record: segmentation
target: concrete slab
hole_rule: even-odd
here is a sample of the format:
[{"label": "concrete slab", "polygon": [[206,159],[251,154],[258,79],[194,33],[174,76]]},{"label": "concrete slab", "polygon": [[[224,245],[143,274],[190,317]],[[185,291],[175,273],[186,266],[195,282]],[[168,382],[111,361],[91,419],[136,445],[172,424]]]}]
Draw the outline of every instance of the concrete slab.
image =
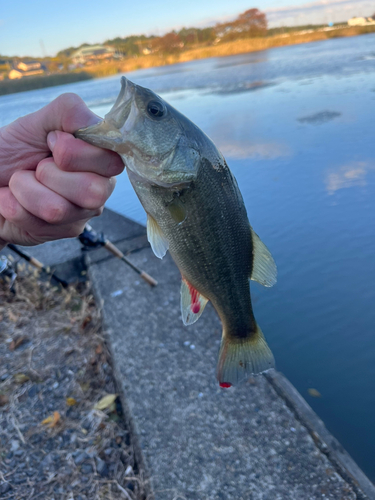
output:
[{"label": "concrete slab", "polygon": [[[346,474],[347,469],[329,458],[329,452],[336,456],[330,445],[319,446],[319,433],[305,425],[304,419],[293,407],[293,395],[288,399],[277,386],[277,380],[283,380],[275,374],[273,384],[263,376],[257,377],[239,387],[223,390],[219,388],[214,375],[221,333],[220,323],[213,309],[209,304],[198,322],[188,328],[183,326],[179,310],[180,275],[168,254],[162,261],[154,257],[150,248],[145,248],[131,255],[133,262],[158,280],[159,286],[153,290],[145,284],[128,268],[113,260],[94,263],[90,266],[90,274],[97,294],[103,306],[104,325],[107,332],[117,379],[124,397],[128,418],[132,427],[138,458],[147,469],[156,500],[312,500],[325,498],[346,499],[375,498],[375,489],[361,471]],[[354,463],[346,453],[350,463]]]}]

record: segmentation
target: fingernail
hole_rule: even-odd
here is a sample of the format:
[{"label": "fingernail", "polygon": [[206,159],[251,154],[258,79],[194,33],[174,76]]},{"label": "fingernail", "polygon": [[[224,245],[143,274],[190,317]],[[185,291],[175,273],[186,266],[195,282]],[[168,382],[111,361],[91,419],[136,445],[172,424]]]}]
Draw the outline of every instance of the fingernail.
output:
[{"label": "fingernail", "polygon": [[103,119],[92,113],[91,113],[87,120],[85,127],[86,125],[86,127],[90,126],[95,125],[98,123],[103,121]]},{"label": "fingernail", "polygon": [[56,132],[50,132],[47,136],[47,142],[50,149],[53,152],[54,147],[57,139],[57,135]]}]

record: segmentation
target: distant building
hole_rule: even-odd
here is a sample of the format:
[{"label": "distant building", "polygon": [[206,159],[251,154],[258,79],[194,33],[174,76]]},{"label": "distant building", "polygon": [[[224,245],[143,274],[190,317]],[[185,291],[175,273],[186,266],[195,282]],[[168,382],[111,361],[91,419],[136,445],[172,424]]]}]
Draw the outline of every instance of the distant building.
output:
[{"label": "distant building", "polygon": [[10,69],[10,65],[8,60],[4,60],[0,59],[0,71],[3,70],[7,70],[5,69],[9,70]]},{"label": "distant building", "polygon": [[370,18],[358,17],[354,17],[348,20],[348,25],[351,26],[358,26],[375,25],[375,20],[369,17]]},{"label": "distant building", "polygon": [[9,79],[19,79],[24,77],[45,74],[46,68],[41,62],[37,61],[29,61],[25,62],[21,60],[20,62],[14,63],[13,67],[8,75]]},{"label": "distant building", "polygon": [[0,80],[3,80],[8,73],[10,69],[10,65],[8,60],[1,60],[0,58]]},{"label": "distant building", "polygon": [[73,64],[87,64],[99,62],[104,60],[108,60],[112,59],[116,57],[116,49],[109,46],[97,45],[88,46],[82,47],[76,51],[71,55],[71,60]]}]

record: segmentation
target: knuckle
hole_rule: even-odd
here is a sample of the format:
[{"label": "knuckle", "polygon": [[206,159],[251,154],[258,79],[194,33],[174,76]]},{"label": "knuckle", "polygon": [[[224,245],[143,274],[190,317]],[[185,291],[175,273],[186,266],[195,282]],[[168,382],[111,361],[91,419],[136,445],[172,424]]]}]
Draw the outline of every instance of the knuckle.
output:
[{"label": "knuckle", "polygon": [[63,222],[66,216],[67,212],[66,207],[62,204],[55,204],[51,205],[47,204],[41,209],[41,218],[45,221],[51,224],[55,224]]},{"label": "knuckle", "polygon": [[77,94],[71,93],[64,93],[57,97],[55,101],[56,105],[64,112],[73,109],[78,106],[82,106],[83,102],[83,101]]},{"label": "knuckle", "polygon": [[2,213],[3,217],[10,222],[17,222],[20,217],[22,210],[19,204],[16,199],[12,196],[9,196],[5,205],[3,208]]},{"label": "knuckle", "polygon": [[93,215],[94,217],[99,216],[103,213],[104,209],[104,205],[102,205],[102,206],[98,208],[94,211],[94,215]]},{"label": "knuckle", "polygon": [[96,209],[100,207],[104,204],[107,199],[108,195],[108,189],[106,185],[101,181],[97,179],[92,179],[89,183],[86,190],[85,204],[86,208],[92,209]]}]

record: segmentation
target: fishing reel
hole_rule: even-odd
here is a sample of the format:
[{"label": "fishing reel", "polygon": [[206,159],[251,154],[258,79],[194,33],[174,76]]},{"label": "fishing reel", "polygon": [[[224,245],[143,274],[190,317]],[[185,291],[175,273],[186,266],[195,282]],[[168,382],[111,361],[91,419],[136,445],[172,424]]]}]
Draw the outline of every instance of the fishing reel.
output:
[{"label": "fishing reel", "polygon": [[0,257],[0,278],[1,280],[9,285],[9,290],[14,294],[15,294],[14,283],[17,277],[17,274],[14,268],[12,263],[6,256],[2,255]]},{"label": "fishing reel", "polygon": [[79,240],[83,247],[82,250],[88,250],[97,248],[105,246],[106,242],[105,238],[103,233],[98,233],[88,224],[86,224],[84,230],[78,237]]}]

